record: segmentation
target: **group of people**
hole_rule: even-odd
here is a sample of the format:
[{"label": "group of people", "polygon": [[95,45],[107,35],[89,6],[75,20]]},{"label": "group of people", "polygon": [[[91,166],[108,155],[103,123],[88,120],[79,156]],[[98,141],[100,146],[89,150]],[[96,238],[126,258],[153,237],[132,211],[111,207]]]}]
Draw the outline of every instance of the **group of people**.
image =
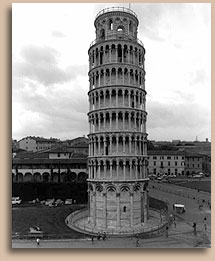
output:
[{"label": "group of people", "polygon": [[[107,237],[105,232],[101,233],[102,232],[98,232],[97,237],[96,236],[97,240],[103,239],[104,241],[106,238]],[[92,236],[92,238],[91,239],[93,243],[94,240],[94,236]]]}]

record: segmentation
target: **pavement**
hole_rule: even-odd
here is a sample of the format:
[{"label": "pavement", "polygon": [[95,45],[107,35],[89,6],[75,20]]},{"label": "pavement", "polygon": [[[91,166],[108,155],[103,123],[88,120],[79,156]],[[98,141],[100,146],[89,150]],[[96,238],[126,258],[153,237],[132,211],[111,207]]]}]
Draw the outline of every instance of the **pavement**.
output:
[{"label": "pavement", "polygon": [[[147,238],[139,238],[137,243],[137,238],[108,238],[105,240],[96,240],[92,241],[91,238],[81,239],[57,240],[41,240],[38,247],[35,240],[12,240],[12,248],[90,248],[211,248],[211,211],[207,202],[211,200],[211,196],[210,193],[198,193],[194,190],[181,187],[171,184],[162,184],[150,182],[149,195],[164,201],[168,204],[170,212],[174,214],[176,218],[176,225],[172,224],[169,229],[167,235],[166,231],[158,236]],[[172,205],[176,203],[184,204],[186,208],[186,212],[182,214],[178,214],[173,211]],[[192,225],[195,221],[197,225],[197,233],[195,236]],[[203,207],[199,210],[199,202],[204,199]],[[181,196],[178,194],[178,190],[182,191]],[[188,197],[183,196],[186,194],[188,192]],[[206,222],[203,220],[206,216]]]},{"label": "pavement", "polygon": [[180,222],[176,222],[176,227],[172,227],[169,231],[168,236],[164,233],[159,236],[151,238],[140,238],[137,245],[137,238],[108,238],[105,240],[96,240],[95,238],[93,242],[90,238],[85,239],[61,240],[41,240],[38,247],[35,240],[30,241],[28,240],[13,240],[12,244],[12,248],[68,248],[103,248],[101,249],[110,248],[201,248],[210,247],[210,241],[204,233],[204,231],[198,231],[196,236],[194,235],[192,227],[186,224]]}]

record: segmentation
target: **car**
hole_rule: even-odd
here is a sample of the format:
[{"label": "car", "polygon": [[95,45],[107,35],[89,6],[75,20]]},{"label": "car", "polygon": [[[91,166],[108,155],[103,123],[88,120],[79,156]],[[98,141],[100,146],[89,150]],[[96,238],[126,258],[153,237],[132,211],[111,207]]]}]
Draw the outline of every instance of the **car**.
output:
[{"label": "car", "polygon": [[43,231],[39,228],[41,227],[35,226],[31,226],[33,227],[30,227],[28,232],[29,236],[38,237],[42,237],[43,235]]},{"label": "car", "polygon": [[53,202],[54,203],[50,203],[46,206],[51,207],[56,207],[57,205]]},{"label": "car", "polygon": [[20,197],[12,197],[12,205],[21,204],[21,203],[22,199],[21,201]]},{"label": "car", "polygon": [[55,200],[53,199],[47,199],[45,203],[46,206],[50,206],[49,205],[54,203]]},{"label": "car", "polygon": [[180,214],[185,212],[186,211],[185,206],[184,204],[180,204],[176,203],[175,205],[174,203],[174,210],[177,211],[175,212]]},{"label": "car", "polygon": [[65,204],[64,203],[64,201],[60,199],[57,199],[54,204],[57,206]]},{"label": "car", "polygon": [[200,174],[195,174],[197,175],[193,175],[193,178],[202,178],[204,176]]},{"label": "car", "polygon": [[66,199],[65,201],[65,205],[71,205],[73,202],[73,200],[71,199]]}]

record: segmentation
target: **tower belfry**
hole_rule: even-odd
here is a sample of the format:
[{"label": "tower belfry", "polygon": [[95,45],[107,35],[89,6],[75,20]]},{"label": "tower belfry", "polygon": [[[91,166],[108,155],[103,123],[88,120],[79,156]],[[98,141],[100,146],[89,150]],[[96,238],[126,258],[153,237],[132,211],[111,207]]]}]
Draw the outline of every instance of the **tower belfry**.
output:
[{"label": "tower belfry", "polygon": [[120,7],[115,7],[102,10],[97,15],[94,23],[96,30],[96,39],[92,42],[88,51],[89,57],[89,77],[90,89],[88,94],[89,98],[89,149],[88,165],[89,171],[88,185],[89,205],[89,222],[94,231],[106,231],[106,233],[114,233],[118,234],[135,232],[147,221],[149,212],[148,207],[148,193],[147,189],[148,183],[147,170],[147,144],[146,121],[147,113],[145,107],[146,96],[145,85],[145,69],[144,71],[145,50],[142,42],[137,38],[138,20],[137,16],[131,9]]}]

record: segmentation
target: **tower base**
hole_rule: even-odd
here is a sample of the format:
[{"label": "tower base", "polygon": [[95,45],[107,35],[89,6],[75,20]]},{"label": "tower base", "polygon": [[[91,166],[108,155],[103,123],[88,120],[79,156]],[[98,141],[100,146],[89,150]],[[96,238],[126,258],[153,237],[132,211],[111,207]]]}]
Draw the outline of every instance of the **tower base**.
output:
[{"label": "tower base", "polygon": [[127,226],[123,227],[122,226],[117,228],[115,227],[109,227],[105,229],[102,227],[96,226],[92,226],[92,221],[89,216],[89,212],[88,208],[83,210],[79,210],[70,214],[66,219],[66,222],[67,226],[76,231],[82,233],[89,235],[94,235],[95,237],[99,233],[101,234],[105,232],[107,236],[111,237],[112,236],[118,236],[116,237],[122,236],[126,237],[131,236],[133,236],[141,234],[150,234],[152,235],[157,234],[163,231],[168,223],[166,218],[163,214],[162,216],[159,211],[153,210],[149,210],[149,215],[150,217],[148,221],[143,223],[139,223],[139,224],[132,227]]}]

